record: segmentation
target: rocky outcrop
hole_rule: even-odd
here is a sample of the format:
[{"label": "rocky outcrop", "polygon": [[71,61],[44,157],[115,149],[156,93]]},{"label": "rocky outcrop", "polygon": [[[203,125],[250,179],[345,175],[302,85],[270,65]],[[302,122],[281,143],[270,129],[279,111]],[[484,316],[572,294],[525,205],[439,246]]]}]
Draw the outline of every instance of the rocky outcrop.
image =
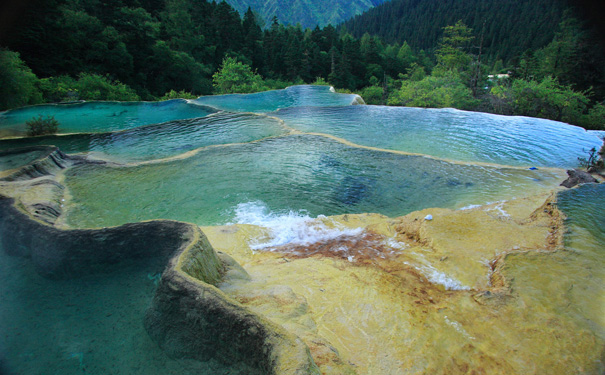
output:
[{"label": "rocky outcrop", "polygon": [[561,183],[561,186],[568,187],[566,188],[571,188],[580,184],[589,183],[598,183],[598,181],[589,173],[576,169],[568,170],[567,173],[569,177]]},{"label": "rocky outcrop", "polygon": [[10,181],[27,180],[49,175],[55,174],[58,170],[66,168],[70,163],[70,158],[62,152],[57,147],[49,146],[32,146],[32,147],[12,149],[0,152],[0,157],[4,157],[11,155],[30,153],[39,153],[40,155],[36,160],[13,171],[11,171],[6,175],[0,177],[0,181]]},{"label": "rocky outcrop", "polygon": [[36,269],[42,276],[53,279],[66,279],[96,272],[108,272],[126,262],[156,256],[169,257],[180,247],[184,236],[190,236],[193,227],[189,224],[171,221],[154,221],[128,224],[118,227],[98,229],[62,230],[33,219],[25,212],[17,208],[13,199],[0,195],[0,245],[10,255],[31,258]]},{"label": "rocky outcrop", "polygon": [[301,340],[284,329],[248,309],[226,295],[216,287],[183,271],[181,267],[191,255],[187,251],[172,260],[163,275],[155,296],[145,318],[145,327],[149,334],[169,356],[177,358],[191,358],[205,361],[212,358],[231,364],[242,362],[250,367],[249,374],[320,374],[319,370],[313,361],[308,348]]}]

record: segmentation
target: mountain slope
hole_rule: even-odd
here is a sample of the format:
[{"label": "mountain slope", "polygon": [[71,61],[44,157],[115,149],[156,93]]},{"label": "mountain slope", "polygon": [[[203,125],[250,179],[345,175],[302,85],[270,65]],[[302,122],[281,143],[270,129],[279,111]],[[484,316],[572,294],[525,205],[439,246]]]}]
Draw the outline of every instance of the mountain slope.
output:
[{"label": "mountain slope", "polygon": [[288,1],[278,0],[225,0],[232,6],[242,15],[246,12],[247,8],[251,7],[253,11],[260,14],[266,25],[270,25],[273,17],[276,16],[280,22],[287,25],[300,23],[304,28],[314,28],[317,24],[321,27],[325,26],[329,24],[335,25],[341,23],[354,16],[385,2],[386,0],[295,0]]}]

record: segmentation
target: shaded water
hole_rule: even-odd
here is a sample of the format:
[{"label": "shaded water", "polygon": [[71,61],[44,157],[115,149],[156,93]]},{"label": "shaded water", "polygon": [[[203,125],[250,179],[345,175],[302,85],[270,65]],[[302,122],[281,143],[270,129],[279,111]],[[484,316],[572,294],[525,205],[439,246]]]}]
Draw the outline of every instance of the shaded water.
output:
[{"label": "shaded water", "polygon": [[110,270],[106,273],[88,276],[72,280],[56,281],[43,278],[35,272],[29,260],[11,257],[0,251],[0,368],[0,374],[61,374],[70,375],[93,374],[230,374],[245,375],[246,371],[235,366],[230,368],[212,361],[204,363],[190,360],[176,360],[168,358],[149,337],[144,329],[142,320],[154,294],[157,280],[167,260],[158,258]]},{"label": "shaded water", "polygon": [[[31,145],[52,144],[69,153],[82,153],[111,163],[80,165],[67,169],[60,178],[68,190],[60,223],[79,228],[112,226],[128,222],[162,218],[212,225],[238,221],[260,209],[275,221],[288,217],[311,216],[372,212],[395,216],[430,207],[457,208],[521,197],[552,190],[563,180],[565,171],[548,167],[573,167],[586,150],[601,143],[597,137],[578,128],[546,120],[500,116],[452,110],[350,106],[356,96],[331,93],[328,87],[299,86],[267,93],[200,98],[191,102],[180,100],[157,103],[88,103],[71,105],[31,107],[0,114],[0,134],[22,135],[25,121],[38,114],[53,114],[63,124],[62,131],[76,134],[0,141],[0,150]],[[155,290],[155,282],[167,259],[156,259],[69,281],[50,281],[37,275],[28,261],[0,253],[0,373],[33,374],[120,374],[246,374],[244,369],[167,358],[146,334],[141,320]],[[522,322],[528,319],[539,329],[556,321],[605,341],[605,270],[604,205],[605,191],[601,185],[584,187],[559,194],[559,205],[568,216],[565,249],[552,254],[516,255],[507,258],[506,274],[512,278]],[[0,157],[0,170],[12,168],[32,160],[33,154],[20,159]],[[326,133],[366,147],[358,147],[324,136],[299,132]],[[454,311],[443,321],[455,328]],[[431,157],[406,155],[395,151],[423,154]],[[225,112],[220,110],[255,112],[260,114]],[[539,306],[526,314],[525,306]],[[460,161],[448,162],[430,157]]]}]

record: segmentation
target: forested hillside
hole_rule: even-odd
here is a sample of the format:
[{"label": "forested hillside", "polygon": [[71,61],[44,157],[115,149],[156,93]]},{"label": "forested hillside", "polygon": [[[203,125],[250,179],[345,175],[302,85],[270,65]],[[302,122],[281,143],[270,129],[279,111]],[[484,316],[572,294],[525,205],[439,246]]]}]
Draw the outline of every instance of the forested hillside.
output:
[{"label": "forested hillside", "polygon": [[[81,100],[152,100],[236,92],[251,92],[304,83],[332,84],[335,88],[359,92],[368,103],[425,107],[450,107],[548,118],[594,128],[605,128],[605,57],[590,28],[571,11],[564,11],[559,17],[539,12],[534,14],[536,24],[553,24],[551,37],[541,47],[523,51],[520,56],[507,60],[486,52],[487,24],[475,30],[460,20],[430,30],[435,39],[434,44],[422,49],[406,41],[386,43],[379,37],[364,33],[360,38],[330,25],[323,28],[304,29],[299,26],[285,26],[275,21],[263,29],[251,8],[242,16],[225,1],[219,3],[202,0],[32,0],[26,7],[18,6],[0,14],[14,14],[0,28],[0,110],[36,103]],[[508,72],[505,78],[499,79],[488,75]]]},{"label": "forested hillside", "polygon": [[228,0],[226,1],[243,15],[249,7],[255,12],[259,14],[264,25],[270,25],[272,21],[273,17],[277,17],[280,23],[287,25],[295,25],[299,23],[302,27],[309,28],[313,28],[317,26],[323,27],[329,24],[336,25],[342,23],[350,18],[388,0],[334,0],[330,1],[320,0],[293,0],[289,1],[271,0]]},{"label": "forested hillside", "polygon": [[490,61],[502,59],[505,63],[520,56],[527,50],[536,50],[543,47],[551,41],[566,8],[566,0],[395,0],[391,0],[343,23],[347,30],[357,37],[361,37],[365,32],[379,36],[387,43],[402,43],[406,40],[412,48],[428,50],[436,46],[443,27],[455,24],[459,19],[475,31],[478,39],[474,42],[478,47],[480,37],[486,58]]}]

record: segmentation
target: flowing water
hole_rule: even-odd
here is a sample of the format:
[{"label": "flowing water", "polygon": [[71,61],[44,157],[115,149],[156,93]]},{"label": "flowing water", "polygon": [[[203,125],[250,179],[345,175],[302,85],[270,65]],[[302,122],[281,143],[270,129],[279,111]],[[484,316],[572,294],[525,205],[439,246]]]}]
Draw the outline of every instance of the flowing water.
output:
[{"label": "flowing water", "polygon": [[[40,115],[53,115],[61,124],[60,135],[0,140],[0,150],[51,143],[67,153],[76,153],[104,163],[84,164],[68,168],[59,178],[67,188],[60,225],[76,228],[98,228],[151,219],[173,219],[206,226],[236,223],[260,225],[276,230],[271,247],[335,239],[330,228],[308,226],[313,217],[372,212],[394,217],[433,207],[459,209],[531,196],[554,190],[565,177],[565,168],[574,167],[587,150],[602,143],[596,135],[570,125],[539,119],[500,116],[449,109],[398,108],[356,105],[357,96],[332,93],[328,87],[298,86],[287,89],[248,95],[230,95],[153,103],[85,103],[31,107],[0,113],[0,135],[22,136],[27,119]],[[148,337],[140,320],[155,291],[155,281],[167,259],[158,259],[110,273],[66,281],[49,281],[37,275],[27,260],[10,257],[0,250],[0,373],[37,374],[127,373],[238,374],[246,370],[199,362],[168,359]],[[506,267],[524,304],[540,304],[541,311],[572,321],[574,326],[595,336],[601,346],[605,338],[605,286],[604,188],[597,184],[559,193],[558,204],[567,216],[564,251],[534,256],[512,256]],[[0,170],[11,169],[35,159],[35,153],[20,158],[0,156]],[[252,248],[262,249],[264,245],[254,245],[258,239],[249,238]],[[359,229],[341,233],[357,236]]]}]

